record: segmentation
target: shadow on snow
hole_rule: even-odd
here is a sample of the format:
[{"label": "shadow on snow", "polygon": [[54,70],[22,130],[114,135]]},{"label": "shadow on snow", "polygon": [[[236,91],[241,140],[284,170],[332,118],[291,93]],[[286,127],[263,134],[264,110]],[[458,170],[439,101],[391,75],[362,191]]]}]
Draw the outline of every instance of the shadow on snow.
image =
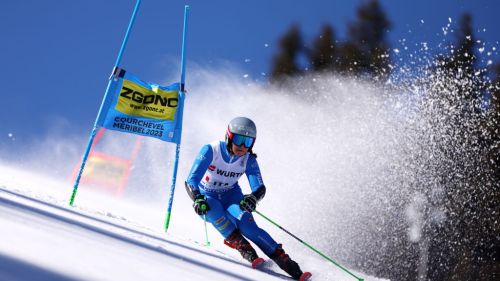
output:
[{"label": "shadow on snow", "polygon": [[[178,259],[196,266],[201,267],[226,275],[230,276],[239,280],[255,280],[248,277],[201,262],[183,255],[178,254],[161,247],[156,247],[140,241],[98,227],[90,224],[78,221],[40,209],[13,201],[6,198],[0,197],[0,204],[4,205],[8,205],[21,210],[34,213],[55,220],[80,227],[87,230],[127,243],[152,251]],[[204,255],[247,267],[249,265],[228,258],[205,252],[195,248],[146,233],[97,218],[69,209],[43,201],[15,192],[0,187],[0,191],[6,193],[40,204],[81,217],[120,229],[131,233],[140,235],[154,240],[196,252]],[[288,276],[275,272],[269,269],[263,269],[262,271],[273,276],[290,279]],[[64,276],[58,279],[56,274],[48,272],[47,274],[54,274],[55,278],[41,279],[36,280],[75,280]],[[3,269],[3,259],[0,257],[1,264],[0,269]],[[20,278],[15,280],[28,280]],[[26,264],[29,268],[30,264]]]}]

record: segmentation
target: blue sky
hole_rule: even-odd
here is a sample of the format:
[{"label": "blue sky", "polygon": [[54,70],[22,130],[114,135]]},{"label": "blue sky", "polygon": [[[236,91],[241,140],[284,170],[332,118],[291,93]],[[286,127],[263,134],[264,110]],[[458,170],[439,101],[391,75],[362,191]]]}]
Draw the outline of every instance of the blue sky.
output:
[{"label": "blue sky", "polygon": [[[113,66],[132,11],[135,4],[134,0],[19,0],[3,2],[0,12],[0,55],[2,86],[2,109],[0,113],[0,146],[16,144],[18,148],[49,132],[50,128],[60,123],[69,133],[78,134],[90,131],[99,107],[107,82],[107,78]],[[207,0],[176,1],[143,0],[121,66],[150,82],[162,82],[177,73],[180,56],[183,8],[187,4],[191,6],[190,14],[187,56],[187,82],[189,86],[189,66],[197,65],[217,69],[224,68],[227,63],[235,65],[252,80],[264,81],[270,69],[270,62],[277,49],[277,41],[293,23],[299,24],[305,40],[310,42],[317,36],[322,25],[326,23],[332,24],[339,38],[344,39],[347,23],[355,19],[356,8],[361,1],[330,0],[286,1],[255,0],[251,1]],[[471,12],[477,37],[491,45],[497,45],[500,39],[499,20],[495,16],[500,10],[500,1],[492,0],[429,0],[411,1],[381,0],[382,5],[393,25],[388,37],[394,48],[401,47],[401,40],[408,42],[426,42],[434,49],[441,41],[454,38],[444,36],[442,28],[448,25],[450,17],[454,24],[465,10]],[[500,62],[497,54],[493,59]]]}]

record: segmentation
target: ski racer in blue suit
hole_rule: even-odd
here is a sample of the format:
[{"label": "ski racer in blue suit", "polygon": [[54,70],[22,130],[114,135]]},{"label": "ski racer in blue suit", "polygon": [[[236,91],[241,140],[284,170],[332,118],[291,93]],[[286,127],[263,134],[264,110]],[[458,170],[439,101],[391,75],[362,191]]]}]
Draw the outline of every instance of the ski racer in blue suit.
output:
[{"label": "ski racer in blue suit", "polygon": [[[224,238],[224,243],[230,247],[238,250],[244,259],[248,260],[254,268],[261,264],[264,260],[258,256],[255,250],[246,238],[254,243],[281,268],[297,280],[307,280],[312,274],[302,272],[298,264],[289,257],[278,243],[264,230],[255,223],[252,213],[255,209],[258,202],[264,198],[266,191],[256,157],[252,150],[256,137],[256,127],[253,121],[245,117],[237,117],[229,123],[226,133],[226,141],[219,141],[204,145],[196,158],[186,182],[186,189],[193,202],[195,212],[215,227]],[[252,193],[244,195],[238,183],[239,178],[246,173]]]}]

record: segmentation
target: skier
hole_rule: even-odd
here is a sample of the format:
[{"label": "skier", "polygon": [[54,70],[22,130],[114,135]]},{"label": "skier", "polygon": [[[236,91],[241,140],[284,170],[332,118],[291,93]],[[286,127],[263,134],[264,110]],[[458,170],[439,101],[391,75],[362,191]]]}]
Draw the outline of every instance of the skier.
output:
[{"label": "skier", "polygon": [[[225,141],[217,141],[203,146],[192,167],[186,182],[186,189],[193,202],[193,206],[196,213],[201,216],[205,216],[206,221],[212,223],[224,238],[224,244],[239,251],[242,257],[252,263],[252,268],[256,268],[265,261],[258,256],[255,250],[246,238],[254,243],[282,269],[295,279],[303,281],[311,278],[311,273],[302,271],[297,263],[290,258],[283,249],[270,235],[255,223],[252,213],[255,209],[258,202],[262,200],[266,192],[266,188],[263,183],[256,157],[252,150],[256,139],[256,127],[253,121],[245,117],[237,117],[230,121],[226,132]],[[239,178],[244,174],[247,176],[252,192],[244,195],[238,183]]]}]

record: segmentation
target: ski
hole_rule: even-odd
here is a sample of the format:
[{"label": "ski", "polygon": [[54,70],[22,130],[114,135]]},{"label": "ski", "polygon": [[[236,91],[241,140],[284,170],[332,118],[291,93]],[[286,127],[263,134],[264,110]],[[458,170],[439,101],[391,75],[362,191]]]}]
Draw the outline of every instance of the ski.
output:
[{"label": "ski", "polygon": [[303,281],[310,280],[310,279],[312,276],[313,275],[309,272],[303,272],[301,276],[300,277],[299,281]]},{"label": "ski", "polygon": [[257,269],[260,268],[265,261],[264,259],[259,257],[260,258],[256,258],[251,264],[251,265],[253,269]]}]

